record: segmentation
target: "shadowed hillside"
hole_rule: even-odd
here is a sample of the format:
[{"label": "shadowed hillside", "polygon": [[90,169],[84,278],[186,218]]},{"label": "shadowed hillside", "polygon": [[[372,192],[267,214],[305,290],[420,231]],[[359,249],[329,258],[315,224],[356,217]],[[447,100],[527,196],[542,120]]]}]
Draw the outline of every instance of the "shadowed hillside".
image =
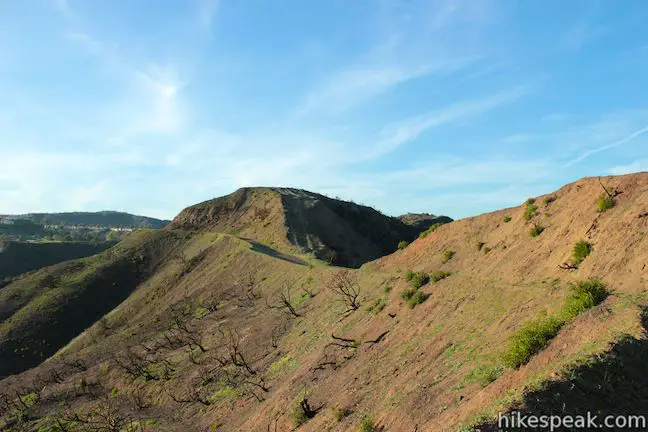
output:
[{"label": "shadowed hillside", "polygon": [[[336,267],[305,252],[337,248],[351,258],[355,249],[333,244],[338,235],[375,245],[392,234],[369,234],[361,224],[373,217],[362,208],[336,204],[304,191],[265,188],[243,189],[229,196],[186,209],[164,230],[130,238],[96,257],[104,257],[91,266],[80,261],[45,269],[0,288],[0,352],[16,371],[23,356],[32,365],[38,364],[38,336],[49,322],[52,333],[76,304],[93,311],[52,346],[63,347],[44,363],[0,381],[0,430],[73,430],[240,431],[466,431],[481,427],[488,431],[499,412],[515,409],[544,414],[560,410],[641,411],[646,397],[640,372],[645,336],[645,310],[648,305],[648,173],[627,176],[583,179],[510,208],[430,228],[405,248],[354,269]],[[92,310],[93,298],[76,296],[84,293],[115,292],[110,303]],[[346,218],[331,225],[333,240],[321,232],[333,215]],[[58,274],[63,274],[61,288],[49,289]],[[384,220],[384,233],[391,233],[390,222]]]}]

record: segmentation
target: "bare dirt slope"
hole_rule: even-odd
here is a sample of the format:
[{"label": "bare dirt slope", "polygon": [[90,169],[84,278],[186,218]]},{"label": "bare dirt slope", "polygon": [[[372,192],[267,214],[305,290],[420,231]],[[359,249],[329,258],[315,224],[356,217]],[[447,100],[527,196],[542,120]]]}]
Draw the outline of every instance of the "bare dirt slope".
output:
[{"label": "bare dirt slope", "polygon": [[[530,203],[444,225],[396,253],[368,263],[356,270],[343,269],[289,250],[278,235],[273,243],[264,241],[248,199],[264,199],[263,191],[181,214],[168,230],[150,236],[174,236],[173,249],[119,305],[40,366],[0,381],[0,430],[91,430],[110,421],[114,430],[197,431],[467,431],[476,426],[490,431],[497,412],[517,408],[539,413],[618,410],[639,414],[647,408],[641,357],[646,353],[645,309],[648,304],[648,173],[600,179],[614,197],[612,207],[598,213],[597,200],[605,193],[597,178],[582,179]],[[556,334],[520,367],[512,367],[502,360],[513,334],[532,319],[558,315],[570,294],[570,284],[598,277],[611,293],[601,304],[569,316]],[[285,226],[282,200],[269,197],[265,222]],[[408,306],[402,295],[413,287],[412,272],[423,272],[433,278],[419,287],[417,301]],[[591,254],[575,265],[571,252],[578,241],[589,241]],[[237,235],[227,234],[221,218],[229,219]]]},{"label": "bare dirt slope", "polygon": [[[342,266],[355,267],[394,251],[401,240],[410,241],[430,225],[424,224],[405,224],[398,219],[386,216],[372,208],[349,202],[332,199],[322,195],[298,189],[284,188],[242,188],[230,195],[201,203],[183,210],[169,225],[169,229],[223,232],[254,240],[278,249],[306,253],[311,252],[318,258]],[[449,218],[436,218],[441,222],[448,222]]]}]

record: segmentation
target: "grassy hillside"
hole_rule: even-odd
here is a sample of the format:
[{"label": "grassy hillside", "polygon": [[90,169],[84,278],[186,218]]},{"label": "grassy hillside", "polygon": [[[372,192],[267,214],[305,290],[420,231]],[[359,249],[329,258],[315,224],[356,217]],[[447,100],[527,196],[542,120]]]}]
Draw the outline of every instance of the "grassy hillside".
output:
[{"label": "grassy hillside", "polygon": [[[267,206],[259,207],[264,190],[250,199],[249,195],[182,213],[167,230],[129,239],[101,255],[95,266],[50,268],[0,289],[2,347],[12,347],[19,334],[29,334],[37,308],[56,311],[78,298],[70,293],[111,291],[108,281],[137,280],[137,286],[125,285],[102,312],[93,311],[94,325],[78,325],[55,345],[62,348],[40,366],[0,381],[0,429],[84,430],[229,431],[466,431],[479,426],[490,431],[498,412],[515,409],[539,413],[591,410],[641,413],[646,401],[641,359],[645,348],[645,309],[648,304],[648,215],[648,174],[603,178],[606,192],[597,179],[584,179],[516,207],[454,222],[432,229],[403,249],[353,270],[333,266],[281,243],[286,225],[281,202],[268,194]],[[41,281],[59,272],[65,275],[60,302],[51,300]],[[65,318],[60,314],[42,320],[38,331]],[[1,348],[15,368],[19,364],[13,350]],[[87,297],[78,305],[88,306],[96,300]],[[12,334],[14,324],[25,329]]]},{"label": "grassy hillside", "polygon": [[122,212],[112,211],[102,211],[98,212],[78,212],[56,213],[32,213],[20,216],[40,225],[84,225],[89,226],[120,227],[155,229],[163,228],[169,221],[144,216],[140,216]]}]

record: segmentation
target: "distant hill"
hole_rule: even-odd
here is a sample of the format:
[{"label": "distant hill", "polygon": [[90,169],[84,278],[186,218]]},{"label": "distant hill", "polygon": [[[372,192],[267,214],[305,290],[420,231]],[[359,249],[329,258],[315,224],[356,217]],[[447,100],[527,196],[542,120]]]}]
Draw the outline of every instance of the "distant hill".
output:
[{"label": "distant hill", "polygon": [[122,212],[112,211],[102,211],[98,212],[79,212],[57,213],[32,213],[16,216],[18,217],[30,220],[35,224],[48,225],[61,225],[65,226],[70,225],[101,226],[111,228],[147,228],[156,229],[163,228],[169,221],[144,216],[140,216]]},{"label": "distant hill", "polygon": [[433,225],[439,223],[443,224],[448,223],[453,221],[453,219],[447,216],[439,216],[431,214],[425,213],[408,213],[397,217],[405,224],[411,226],[420,231],[424,231]]},{"label": "distant hill", "polygon": [[[256,241],[284,251],[297,248],[303,253],[312,253],[318,258],[346,267],[358,267],[364,263],[395,251],[400,240],[411,241],[429,226],[424,223],[409,225],[396,218],[387,216],[372,208],[351,202],[333,199],[323,195],[299,189],[289,188],[258,188],[241,188],[229,195],[200,203],[184,210],[169,224],[168,229],[220,232],[225,232]],[[446,217],[435,217],[435,222],[452,220]]]}]

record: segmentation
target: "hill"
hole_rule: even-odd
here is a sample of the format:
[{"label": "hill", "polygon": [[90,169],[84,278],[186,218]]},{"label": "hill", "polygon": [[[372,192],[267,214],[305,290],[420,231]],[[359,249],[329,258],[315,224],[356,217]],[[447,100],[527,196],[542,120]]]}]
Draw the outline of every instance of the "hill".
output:
[{"label": "hill", "polygon": [[183,211],[165,230],[137,233],[97,256],[44,269],[23,277],[0,289],[0,374],[14,373],[0,382],[0,430],[94,430],[241,431],[444,431],[493,430],[497,413],[515,409],[535,413],[645,413],[648,380],[643,372],[648,298],[648,173],[627,176],[583,179],[515,207],[442,225],[414,240],[408,247],[353,269],[337,267],[312,257],[317,249],[301,239],[322,238],[315,223],[296,224],[302,215],[285,215],[292,208],[307,211],[310,205],[290,203],[291,194],[274,188],[248,190]]},{"label": "hill", "polygon": [[439,216],[431,214],[423,213],[407,213],[397,218],[407,225],[414,227],[417,230],[421,232],[426,230],[433,225],[438,224],[443,224],[448,223],[453,221],[453,219],[447,216]]},{"label": "hill", "polygon": [[64,261],[85,257],[96,254],[114,245],[114,242],[93,243],[73,242],[43,242],[39,243],[31,242],[12,242],[0,242],[0,279],[1,280],[8,277],[12,277],[44,267],[60,263]]},{"label": "hill", "polygon": [[98,212],[77,212],[55,213],[32,213],[15,216],[19,218],[29,220],[36,224],[41,225],[70,226],[99,226],[107,228],[139,228],[156,229],[163,228],[169,221],[143,216],[133,215],[128,213],[113,211],[102,211]]},{"label": "hill", "polygon": [[[388,217],[369,207],[334,199],[318,194],[298,189],[282,188],[242,188],[227,196],[204,202],[183,210],[171,223],[168,228],[205,232],[225,232],[256,241],[277,249],[302,253],[311,253],[317,258],[342,266],[357,267],[366,262],[395,251],[400,241],[411,241],[428,226],[405,224],[397,218]],[[443,222],[450,218],[438,218]]]}]

